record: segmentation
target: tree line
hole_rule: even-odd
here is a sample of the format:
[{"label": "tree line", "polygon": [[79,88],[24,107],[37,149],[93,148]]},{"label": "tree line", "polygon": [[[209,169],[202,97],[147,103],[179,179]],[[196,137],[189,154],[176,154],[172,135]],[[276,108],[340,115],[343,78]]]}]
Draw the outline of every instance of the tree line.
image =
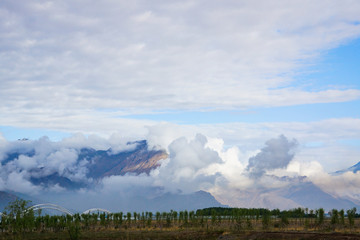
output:
[{"label": "tree line", "polygon": [[78,239],[80,235],[81,231],[92,231],[104,229],[116,229],[120,230],[135,229],[160,229],[173,227],[177,229],[189,228],[214,229],[227,229],[231,231],[237,231],[254,230],[276,228],[283,229],[289,226],[301,227],[304,229],[322,229],[326,228],[334,230],[341,227],[350,229],[354,228],[355,223],[355,219],[360,217],[356,212],[356,208],[345,210],[340,210],[334,209],[326,215],[323,208],[312,210],[305,208],[298,208],[280,211],[279,209],[275,209],[271,210],[262,208],[220,208],[222,207],[200,209],[196,211],[176,211],[172,210],[169,212],[127,212],[107,213],[101,212],[84,214],[64,215],[50,215],[38,210],[29,209],[30,202],[20,199],[16,199],[7,206],[1,218],[0,227],[1,234],[8,234],[24,237],[27,232],[54,232],[67,231],[69,235],[70,239]]}]

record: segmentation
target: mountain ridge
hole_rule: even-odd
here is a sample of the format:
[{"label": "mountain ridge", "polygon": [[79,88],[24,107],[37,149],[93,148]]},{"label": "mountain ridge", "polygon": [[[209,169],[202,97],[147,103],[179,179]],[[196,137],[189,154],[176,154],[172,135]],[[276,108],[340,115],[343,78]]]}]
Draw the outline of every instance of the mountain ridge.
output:
[{"label": "mountain ridge", "polygon": [[360,171],[360,160],[359,162],[348,168],[337,171],[331,174],[334,175],[338,175],[342,174],[346,172],[351,172],[355,173],[359,171]]}]

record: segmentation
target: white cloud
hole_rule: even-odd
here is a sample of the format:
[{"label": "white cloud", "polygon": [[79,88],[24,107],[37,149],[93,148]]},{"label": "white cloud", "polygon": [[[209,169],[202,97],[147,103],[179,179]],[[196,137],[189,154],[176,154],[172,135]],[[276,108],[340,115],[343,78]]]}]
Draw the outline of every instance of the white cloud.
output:
[{"label": "white cloud", "polygon": [[213,185],[216,177],[216,173],[209,174],[205,169],[216,163],[220,163],[221,159],[217,153],[206,146],[207,142],[207,138],[203,135],[197,134],[193,140],[189,140],[184,137],[174,140],[169,146],[169,160],[160,166],[158,170],[154,171],[151,175],[155,178],[155,185],[163,187],[169,191],[175,192],[180,191],[184,193],[189,193],[200,190],[206,190]]},{"label": "white cloud", "polygon": [[37,186],[34,185],[27,180],[25,175],[26,173],[25,171],[21,172],[19,172],[13,171],[12,173],[11,171],[7,177],[6,184],[6,190],[9,190],[22,193],[33,194],[39,193],[41,189],[41,187]]},{"label": "white cloud", "polygon": [[325,192],[329,193],[337,197],[348,198],[356,202],[360,202],[360,191],[358,187],[360,183],[360,172],[354,173],[350,171],[340,174],[334,175],[330,174],[324,170],[323,166],[319,162],[315,161],[309,162],[301,162],[293,161],[288,167],[286,171],[282,172],[282,176],[291,174],[292,173],[297,173],[298,176],[307,176],[309,180],[321,188]]},{"label": "white cloud", "polygon": [[294,160],[302,162],[308,162],[317,161],[324,167],[327,172],[331,172],[346,168],[355,164],[359,161],[360,152],[357,145],[352,146],[347,144],[341,144],[341,140],[355,140],[359,141],[360,131],[360,119],[352,118],[344,118],[340,119],[332,119],[310,122],[299,122],[247,123],[204,124],[196,126],[198,131],[212,138],[220,138],[224,140],[225,144],[225,148],[236,146],[244,153],[251,152],[253,157],[257,150],[262,148],[264,142],[279,135],[283,134],[290,139],[294,138],[299,141],[299,146],[294,158]]},{"label": "white cloud", "polygon": [[[35,154],[31,156],[21,155],[14,160],[0,166],[0,189],[17,191],[29,194],[67,194],[66,190],[58,185],[42,186],[35,186],[29,181],[31,177],[39,177],[57,173],[74,181],[93,183],[94,188],[90,190],[84,189],[74,195],[74,199],[89,196],[88,204],[95,200],[99,193],[109,196],[118,196],[122,199],[139,196],[144,197],[155,197],[163,192],[188,193],[200,190],[207,190],[223,203],[233,206],[241,206],[244,202],[245,197],[254,196],[252,204],[274,196],[269,193],[264,192],[260,194],[261,190],[272,189],[287,186],[292,181],[283,181],[282,177],[296,178],[300,176],[306,176],[311,181],[325,191],[334,195],[358,200],[360,196],[358,188],[360,174],[348,173],[337,176],[329,175],[326,169],[327,162],[320,162],[325,147],[327,154],[332,154],[331,147],[326,146],[307,147],[299,140],[300,147],[296,149],[294,160],[287,155],[292,153],[296,141],[289,141],[283,137],[262,141],[262,137],[276,133],[281,129],[286,129],[292,137],[296,137],[297,130],[302,133],[298,135],[302,140],[311,139],[307,134],[311,134],[324,142],[328,138],[341,139],[341,134],[346,137],[352,137],[354,133],[348,131],[350,123],[354,124],[358,122],[348,120],[345,125],[341,127],[341,121],[332,120],[319,123],[309,123],[304,132],[304,125],[298,125],[302,128],[287,129],[287,125],[275,124],[273,129],[268,129],[269,133],[251,134],[251,130],[259,133],[264,130],[262,125],[257,126],[250,124],[248,129],[242,125],[244,131],[232,132],[238,136],[237,143],[230,146],[226,143],[229,136],[225,134],[225,138],[215,138],[200,134],[177,137],[181,133],[182,126],[177,126],[171,134],[167,135],[169,127],[176,126],[163,124],[149,128],[149,132],[154,133],[153,144],[157,138],[162,142],[161,146],[168,150],[169,158],[163,161],[161,166],[148,175],[144,174],[137,176],[131,175],[106,177],[101,181],[97,182],[86,178],[87,162],[77,162],[78,150],[84,147],[98,147],[102,149],[119,144],[120,148],[124,145],[124,139],[117,133],[107,139],[91,135],[87,137],[80,133],[59,142],[53,142],[46,138],[36,140],[7,142],[6,147],[0,154],[15,151],[23,152],[35,148]],[[247,167],[253,157],[270,151],[273,159],[268,158],[265,166],[260,166],[263,174],[255,179],[250,176]],[[336,131],[324,134],[319,126],[326,125],[336,127]],[[318,151],[319,160],[306,158],[306,151]],[[287,158],[279,164],[274,153],[280,153],[282,160],[284,152]],[[286,202],[287,206],[293,206],[295,202]],[[202,126],[203,130],[213,130],[207,128]],[[191,132],[188,127],[184,126],[187,131]],[[175,138],[170,142],[171,137]]]},{"label": "white cloud", "polygon": [[[192,110],[205,109],[240,109],[258,106],[277,106],[312,103],[349,101],[360,97],[360,91],[349,87],[342,90],[328,89],[317,91],[308,91],[301,87],[292,86],[294,73],[302,72],[325,51],[338,46],[360,36],[359,15],[360,3],[352,1],[281,1],[221,2],[211,1],[204,4],[188,0],[148,4],[147,0],[128,3],[107,1],[102,3],[65,1],[40,3],[33,1],[1,1],[0,30],[2,38],[0,45],[2,56],[0,62],[0,100],[1,124],[14,126],[43,127],[61,130],[69,128],[90,131],[99,125],[110,126],[119,116],[177,109]],[[135,125],[140,123],[122,119],[122,123]]]}]

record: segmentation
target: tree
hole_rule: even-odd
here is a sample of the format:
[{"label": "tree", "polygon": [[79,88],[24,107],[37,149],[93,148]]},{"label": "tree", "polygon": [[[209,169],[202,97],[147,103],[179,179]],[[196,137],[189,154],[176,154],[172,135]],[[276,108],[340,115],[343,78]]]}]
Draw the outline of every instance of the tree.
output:
[{"label": "tree", "polygon": [[324,209],[323,208],[319,208],[321,209],[316,210],[317,220],[318,218],[318,223],[319,225],[323,224],[324,220],[324,215],[325,217],[324,213]]},{"label": "tree", "polygon": [[138,219],[138,214],[135,212],[133,212],[133,219],[134,217],[133,221],[136,225],[137,217]]},{"label": "tree", "polygon": [[283,227],[287,227],[285,226],[289,225],[288,214],[285,210],[281,215],[281,226]]},{"label": "tree", "polygon": [[175,223],[177,220],[178,215],[177,211],[175,211],[171,210],[172,216],[172,217]]},{"label": "tree", "polygon": [[35,225],[35,219],[34,212],[32,209],[28,209],[31,202],[32,201],[29,201],[18,198],[8,204],[5,208],[4,214],[7,216],[8,223],[10,224],[10,228],[13,233],[17,234],[21,234],[24,236],[26,231],[32,231]]},{"label": "tree", "polygon": [[74,216],[67,215],[67,228],[69,236],[71,240],[78,240],[80,237],[80,223],[81,219],[79,214],[75,214]]},{"label": "tree", "polygon": [[120,213],[116,213],[113,215],[113,219],[115,226],[115,228],[119,228],[122,224],[123,218],[123,214],[121,211]]},{"label": "tree", "polygon": [[160,227],[163,225],[160,223],[161,217],[161,214],[158,210],[156,213],[156,224],[159,225],[160,225]]},{"label": "tree", "polygon": [[348,219],[350,227],[353,227],[354,225],[354,220],[356,212],[356,208],[355,207],[350,210],[347,210]]},{"label": "tree", "polygon": [[127,216],[128,227],[130,227],[131,221],[131,213],[129,212],[128,211],[126,216]]},{"label": "tree", "polygon": [[271,215],[270,211],[265,211],[262,216],[262,225],[263,229],[268,229],[270,224],[270,216],[271,218],[270,213]]},{"label": "tree", "polygon": [[216,222],[217,215],[215,210],[213,209],[211,212],[211,223],[213,226]]},{"label": "tree", "polygon": [[101,226],[105,226],[106,224],[106,215],[104,212],[100,214],[100,224]]},{"label": "tree", "polygon": [[344,211],[342,208],[339,212],[340,220],[341,225],[345,225],[345,222]]},{"label": "tree", "polygon": [[332,214],[331,219],[331,224],[332,224],[334,225],[339,223],[338,210],[336,209],[332,209],[331,216]]},{"label": "tree", "polygon": [[153,213],[151,212],[149,212],[148,215],[147,223],[148,227],[151,227],[152,223],[152,221]]},{"label": "tree", "polygon": [[184,212],[184,223],[187,227],[188,221],[188,216],[189,218],[188,213],[188,212],[186,209]]},{"label": "tree", "polygon": [[89,229],[90,215],[91,214],[83,214],[85,213],[81,214],[82,219],[84,224],[84,228],[87,230]]}]

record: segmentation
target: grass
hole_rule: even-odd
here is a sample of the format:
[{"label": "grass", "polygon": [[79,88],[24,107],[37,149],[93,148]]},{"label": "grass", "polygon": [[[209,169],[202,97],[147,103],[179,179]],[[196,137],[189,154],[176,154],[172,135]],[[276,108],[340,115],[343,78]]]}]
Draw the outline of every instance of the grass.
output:
[{"label": "grass", "polygon": [[[315,221],[311,221],[306,226],[305,219],[289,219],[288,226],[281,225],[280,219],[271,219],[267,229],[263,229],[261,220],[257,220],[251,219],[249,224],[246,220],[242,220],[240,224],[237,225],[229,220],[224,220],[212,224],[210,220],[204,222],[202,226],[198,223],[193,225],[189,224],[185,225],[178,222],[172,222],[171,226],[167,227],[164,221],[161,222],[153,221],[151,227],[145,227],[139,222],[130,224],[124,223],[120,228],[116,228],[111,224],[106,227],[100,225],[92,226],[86,229],[82,225],[81,229],[79,239],[89,240],[96,239],[104,240],[109,239],[137,239],[141,240],[162,239],[204,239],[208,240],[217,239],[227,240],[238,239],[312,239],[360,239],[360,219],[356,219],[354,227],[350,228],[347,224],[343,225],[339,224],[335,225],[331,224],[330,219],[326,219],[322,226],[316,226]],[[15,239],[42,240],[48,240],[52,239],[56,240],[69,239],[69,235],[66,229],[55,232],[49,230],[35,231],[26,233],[24,237],[7,232],[0,233],[0,240]]]}]

